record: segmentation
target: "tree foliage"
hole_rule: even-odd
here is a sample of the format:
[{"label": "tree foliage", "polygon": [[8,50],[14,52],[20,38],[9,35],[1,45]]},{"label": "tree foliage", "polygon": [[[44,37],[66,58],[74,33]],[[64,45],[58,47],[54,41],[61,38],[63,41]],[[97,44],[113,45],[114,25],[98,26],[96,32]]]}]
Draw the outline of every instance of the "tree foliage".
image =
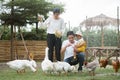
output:
[{"label": "tree foliage", "polygon": [[[26,40],[46,40],[47,34],[46,35],[46,30],[44,29],[38,29],[38,32],[40,33],[36,34],[35,28],[32,28],[32,30],[28,32],[24,30],[24,32],[22,32],[23,38]],[[4,40],[10,40],[11,35],[10,34],[10,28],[8,27],[6,27],[4,33],[2,35],[1,39]],[[21,40],[21,36],[19,32],[16,32],[16,36],[14,37],[18,40]],[[1,28],[1,30],[2,30],[2,29]],[[15,34],[14,33],[14,35],[15,35]]]},{"label": "tree foliage", "polygon": [[[49,11],[53,10],[54,7],[58,7],[61,8],[62,12],[64,10],[63,7],[63,5],[59,4],[55,4],[51,2],[47,2],[46,0],[13,0],[13,1],[11,0],[3,4],[5,10],[0,15],[0,19],[4,22],[1,24],[8,25],[14,24],[16,26],[23,26],[27,24],[28,23],[30,24],[38,22],[37,15],[40,14],[45,16],[45,18],[46,18]],[[13,14],[10,12],[13,11]],[[13,6],[13,10],[12,8]]]},{"label": "tree foliage", "polygon": [[[86,40],[86,42],[88,37],[88,41],[87,46],[90,47],[101,47],[101,31],[99,30],[95,31],[97,30],[92,30],[88,32],[86,31],[81,31],[85,40]],[[104,32],[104,46],[117,46],[117,34],[115,30],[109,29],[105,29]],[[67,39],[66,34],[67,34],[67,30],[68,32],[69,30],[70,29],[66,28],[63,38],[63,40]],[[75,32],[79,30],[80,32],[80,28],[78,27],[74,27],[72,30]]]},{"label": "tree foliage", "polygon": [[[35,28],[32,28],[30,32],[26,32],[24,29],[23,36],[25,40],[46,40],[47,36],[46,31],[45,29],[38,29],[38,34],[36,34],[36,32]],[[97,32],[93,30],[94,31],[90,31],[88,35],[88,45],[86,46],[91,47],[100,47],[101,45],[101,31],[97,31]],[[104,45],[107,46],[117,46],[117,32],[116,34],[115,30],[111,30],[107,29],[109,30],[104,30]],[[6,26],[5,31],[2,36],[2,40],[10,40],[10,35],[11,37],[10,33],[10,29],[11,28],[7,27]],[[64,36],[63,34],[62,40],[66,40],[67,38],[67,36],[66,35],[69,30],[67,27],[65,30]],[[81,32],[83,33],[83,36],[86,41],[87,36],[87,32],[85,31]],[[18,32],[17,33],[17,39],[20,40],[21,40],[21,38]],[[74,32],[78,31],[78,27],[74,27],[77,29],[73,29]],[[3,30],[2,28],[1,30]]]}]

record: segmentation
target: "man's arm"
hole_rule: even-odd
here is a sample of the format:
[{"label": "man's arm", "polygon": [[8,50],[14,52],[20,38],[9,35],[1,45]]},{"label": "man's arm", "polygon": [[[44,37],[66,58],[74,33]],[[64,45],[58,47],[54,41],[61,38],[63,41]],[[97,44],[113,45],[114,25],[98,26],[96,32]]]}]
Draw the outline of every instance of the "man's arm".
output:
[{"label": "man's arm", "polygon": [[61,53],[62,55],[65,51],[67,47],[67,46],[63,47],[61,49]]},{"label": "man's arm", "polygon": [[49,27],[50,22],[51,18],[49,17],[44,21],[43,26],[48,27]]},{"label": "man's arm", "polygon": [[65,24],[63,19],[61,23],[62,24],[60,30],[61,28],[62,35],[64,33],[65,29]]}]

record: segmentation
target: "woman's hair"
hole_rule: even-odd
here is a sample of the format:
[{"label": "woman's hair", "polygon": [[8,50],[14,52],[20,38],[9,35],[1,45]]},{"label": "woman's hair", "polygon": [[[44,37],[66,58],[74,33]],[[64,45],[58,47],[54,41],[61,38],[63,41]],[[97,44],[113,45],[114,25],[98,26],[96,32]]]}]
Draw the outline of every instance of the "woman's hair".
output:
[{"label": "woman's hair", "polygon": [[58,8],[54,8],[53,11],[54,15],[56,13],[60,13],[60,9]]},{"label": "woman's hair", "polygon": [[70,35],[76,36],[75,35],[73,31],[68,31],[67,33],[67,37]]}]

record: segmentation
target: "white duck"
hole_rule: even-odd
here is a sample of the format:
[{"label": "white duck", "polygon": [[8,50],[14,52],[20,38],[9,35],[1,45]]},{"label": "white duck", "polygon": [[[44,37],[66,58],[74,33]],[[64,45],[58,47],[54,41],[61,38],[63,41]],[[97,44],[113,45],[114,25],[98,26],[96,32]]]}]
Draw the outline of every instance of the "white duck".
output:
[{"label": "white duck", "polygon": [[63,71],[64,70],[63,65],[62,65],[58,62],[54,62],[53,65],[54,69],[54,73],[58,73],[60,75]]},{"label": "white duck", "polygon": [[36,72],[37,71],[36,67],[37,69],[37,65],[36,62],[32,59],[28,60],[16,60],[10,61],[6,63],[10,68],[16,70],[18,74],[19,73],[22,73],[24,71],[25,73],[25,68],[30,68],[32,70],[30,71]]},{"label": "white duck", "polygon": [[42,71],[45,73],[49,73],[53,72],[53,64],[48,58],[48,52],[49,48],[47,47],[46,46],[45,53],[45,57],[41,64]]},{"label": "white duck", "polygon": [[74,68],[76,67],[72,66],[66,62],[61,62],[59,61],[54,63],[54,68],[55,72],[59,73],[59,74],[63,72],[67,73],[70,72],[71,72],[76,69]]}]

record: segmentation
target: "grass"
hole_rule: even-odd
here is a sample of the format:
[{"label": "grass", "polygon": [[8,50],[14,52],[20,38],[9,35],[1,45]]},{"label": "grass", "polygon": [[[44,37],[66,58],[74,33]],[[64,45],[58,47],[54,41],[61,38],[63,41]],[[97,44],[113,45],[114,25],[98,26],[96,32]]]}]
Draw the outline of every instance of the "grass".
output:
[{"label": "grass", "polygon": [[[67,75],[62,74],[61,76],[55,75],[44,75],[40,68],[39,68],[38,72],[34,73],[27,69],[26,72],[26,73],[21,74],[17,74],[16,71],[12,70],[5,66],[6,67],[2,67],[0,66],[1,67],[0,70],[0,80],[92,80],[92,78],[93,77],[89,76],[88,72],[80,73],[75,73],[77,74],[73,73],[70,73]],[[96,76],[95,75],[94,80],[120,80],[120,75],[119,76],[111,74],[108,75]],[[112,68],[108,68],[106,69],[97,69],[96,72],[97,75],[101,74],[105,74],[112,73],[114,72]],[[120,73],[120,71],[118,72]]]}]

